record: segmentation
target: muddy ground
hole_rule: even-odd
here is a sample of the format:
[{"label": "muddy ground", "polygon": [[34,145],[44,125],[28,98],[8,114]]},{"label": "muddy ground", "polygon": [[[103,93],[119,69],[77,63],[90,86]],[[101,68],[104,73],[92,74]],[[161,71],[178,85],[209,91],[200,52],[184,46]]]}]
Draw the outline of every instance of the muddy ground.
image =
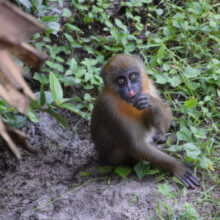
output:
[{"label": "muddy ground", "polygon": [[[71,129],[66,130],[53,118],[44,113],[39,113],[40,123],[34,124],[29,122],[23,131],[29,135],[31,145],[41,150],[40,156],[32,155],[23,151],[22,161],[18,161],[0,145],[0,219],[10,220],[27,219],[77,219],[81,220],[94,219],[110,219],[114,220],[133,219],[148,219],[156,214],[156,207],[159,199],[163,200],[163,196],[157,190],[156,176],[149,176],[140,181],[135,175],[130,175],[130,178],[123,179],[114,174],[101,180],[99,176],[92,174],[92,176],[84,176],[80,175],[81,172],[90,170],[93,174],[98,166],[96,154],[90,137],[88,123],[69,113],[65,111],[64,115],[68,120]],[[193,191],[187,190],[181,196],[177,196],[178,206],[181,208],[186,201],[194,204],[198,193],[198,189]],[[172,181],[170,176],[166,178],[170,181],[170,186],[172,190],[177,192],[180,188],[177,184]],[[201,206],[198,211],[202,216],[206,216],[206,212],[210,212],[211,208],[204,210]],[[176,204],[166,201],[166,204],[176,208]]]}]

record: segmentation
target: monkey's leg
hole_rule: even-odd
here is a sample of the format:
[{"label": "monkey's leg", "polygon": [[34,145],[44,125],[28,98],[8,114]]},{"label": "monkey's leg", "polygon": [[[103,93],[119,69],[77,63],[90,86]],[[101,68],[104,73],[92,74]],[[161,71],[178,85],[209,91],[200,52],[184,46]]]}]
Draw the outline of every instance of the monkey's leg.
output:
[{"label": "monkey's leg", "polygon": [[195,177],[189,169],[188,169],[182,164],[172,157],[157,149],[150,144],[148,142],[145,147],[137,146],[133,147],[130,151],[130,155],[139,160],[146,160],[152,163],[162,169],[170,171],[173,175],[177,177],[186,187],[193,189],[197,186],[201,185],[200,184],[199,180]]},{"label": "monkey's leg", "polygon": [[151,96],[151,105],[150,109],[152,114],[152,120],[154,125],[160,133],[164,135],[169,130],[171,122],[172,117],[172,113],[170,108],[167,104],[162,102],[163,101],[159,99]]},{"label": "monkey's leg", "polygon": [[101,162],[105,164],[113,165],[117,165],[124,162],[124,161],[127,157],[127,153],[120,148],[119,145],[115,139],[116,138],[112,136],[110,132],[108,132],[106,128],[103,125],[100,129],[96,130],[97,134],[97,136],[93,137],[94,139],[96,150],[97,150],[100,161]]},{"label": "monkey's leg", "polygon": [[168,133],[170,134],[162,135],[158,133],[156,133],[153,137],[153,139],[154,143],[159,144],[164,144],[166,143],[168,139],[170,139],[170,143],[172,144],[176,144],[177,143],[177,139],[175,135]]}]

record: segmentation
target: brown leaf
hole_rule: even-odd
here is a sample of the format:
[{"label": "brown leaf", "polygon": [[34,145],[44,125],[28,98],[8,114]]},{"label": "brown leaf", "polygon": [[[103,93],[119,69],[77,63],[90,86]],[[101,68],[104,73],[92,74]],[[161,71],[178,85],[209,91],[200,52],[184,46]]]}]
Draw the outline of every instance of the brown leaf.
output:
[{"label": "brown leaf", "polygon": [[9,52],[25,63],[31,66],[36,69],[39,68],[40,64],[48,58],[48,56],[26,43],[18,44],[20,45],[15,45],[5,40],[1,40],[0,38],[0,47],[7,50]]},{"label": "brown leaf", "polygon": [[21,157],[21,155],[19,151],[16,146],[7,132],[6,128],[4,124],[0,118],[0,133],[2,137],[7,144],[12,153],[16,156],[16,158],[20,159]]},{"label": "brown leaf", "polygon": [[16,145],[18,145],[23,148],[29,151],[30,152],[38,155],[39,154],[39,150],[37,150],[31,147],[27,142],[27,136],[22,132],[16,129],[10,127],[4,124],[0,118],[0,134],[6,143],[8,147],[15,156],[19,159],[21,158],[21,155]]},{"label": "brown leaf", "polygon": [[[29,101],[29,98],[25,96],[19,92],[10,84],[8,84],[4,85],[0,83],[0,95],[7,103],[16,108],[21,112],[25,114],[26,114],[27,109]],[[0,73],[1,75],[1,71]]]},{"label": "brown leaf", "polygon": [[[14,5],[5,0],[0,0],[0,96],[13,107],[17,108],[20,112],[26,113],[28,105],[30,99],[35,99],[35,96],[24,80],[20,69],[16,63],[11,58],[9,54],[10,53],[31,66],[35,68],[39,67],[40,63],[47,59],[47,56],[26,43],[25,43],[34,33],[44,31],[44,26],[38,22],[35,18],[25,13]],[[19,131],[4,124],[0,118],[0,134],[13,154],[20,159],[21,155],[16,145],[19,145],[32,153],[36,153],[38,152],[28,145],[26,135]]]},{"label": "brown leaf", "polygon": [[22,132],[14,128],[12,128],[8,126],[6,126],[7,131],[10,136],[15,144],[20,146],[21,147],[34,154],[39,154],[39,150],[35,149],[28,144],[27,141],[28,137]]},{"label": "brown leaf", "polygon": [[[0,50],[0,71],[3,78],[7,78],[8,82],[10,82],[16,89],[27,96],[32,99],[35,99],[35,96],[25,82],[23,78],[19,67],[13,62],[9,56],[8,52],[5,50]],[[3,82],[6,83],[8,83],[7,82]]]},{"label": "brown leaf", "polygon": [[43,31],[45,29],[43,25],[38,22],[35,18],[25,13],[14,5],[5,0],[0,0],[0,39],[3,39],[15,44],[19,44],[25,41],[26,41],[35,33]]}]

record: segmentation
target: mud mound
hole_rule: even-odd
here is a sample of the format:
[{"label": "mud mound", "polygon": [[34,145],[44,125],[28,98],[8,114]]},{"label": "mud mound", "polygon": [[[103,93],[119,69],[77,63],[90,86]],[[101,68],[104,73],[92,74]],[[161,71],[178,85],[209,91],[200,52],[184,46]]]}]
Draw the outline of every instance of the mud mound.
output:
[{"label": "mud mound", "polygon": [[[95,170],[98,166],[96,156],[89,132],[88,124],[84,121],[66,111],[64,114],[68,121],[71,129],[65,130],[55,119],[44,113],[38,113],[40,122],[36,124],[30,123],[22,130],[29,135],[31,145],[41,150],[40,157],[23,152],[22,161],[18,161],[0,146],[0,181],[1,185],[0,194],[0,219],[14,220],[23,219],[77,219],[81,220],[94,219],[147,219],[155,215],[155,211],[157,204],[158,192],[154,177],[149,176],[141,180],[134,176],[126,179],[122,179],[115,175],[103,179],[95,176],[90,176],[84,177],[79,173],[86,170]],[[179,205],[184,204],[187,196],[194,198],[195,191],[190,191],[179,200]],[[171,186],[173,190],[178,188],[173,182]]]}]

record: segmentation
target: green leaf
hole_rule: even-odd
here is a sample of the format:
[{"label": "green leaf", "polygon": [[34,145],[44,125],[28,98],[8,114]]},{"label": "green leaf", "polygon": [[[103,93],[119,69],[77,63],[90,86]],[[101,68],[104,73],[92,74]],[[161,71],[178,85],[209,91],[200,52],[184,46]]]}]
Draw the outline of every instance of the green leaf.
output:
[{"label": "green leaf", "polygon": [[190,159],[198,160],[198,156],[201,154],[201,150],[195,145],[192,143],[187,143],[183,145],[183,149],[187,151],[186,152],[187,157],[192,158]]},{"label": "green leaf", "polygon": [[176,145],[172,145],[172,146],[168,148],[168,151],[173,152],[178,152],[183,150],[183,147],[181,146]]},{"label": "green leaf", "polygon": [[53,15],[49,16],[44,16],[40,19],[43,21],[49,23],[50,22],[54,22],[52,21],[56,22],[58,18],[58,16],[56,15]]},{"label": "green leaf", "polygon": [[197,217],[198,215],[196,211],[193,207],[192,204],[191,204],[187,202],[184,204],[184,208],[186,209],[185,213],[183,212],[186,218],[189,219],[200,219]]},{"label": "green leaf", "polygon": [[190,109],[195,107],[197,103],[197,100],[194,98],[192,98],[184,102],[184,105],[189,108],[190,108]]},{"label": "green leaf", "polygon": [[21,115],[15,115],[15,116],[5,119],[4,118],[4,122],[5,122],[9,125],[16,128],[20,128],[24,126],[26,124],[27,120],[25,116]]},{"label": "green leaf", "polygon": [[60,28],[60,24],[56,22],[49,22],[51,23],[47,23],[48,28],[53,30],[53,34],[57,34],[59,32]]},{"label": "green leaf", "polygon": [[20,3],[24,6],[29,10],[31,9],[32,5],[32,3],[28,0],[19,0],[19,4]]},{"label": "green leaf", "polygon": [[54,71],[63,72],[64,70],[63,65],[60,64],[55,62],[50,61],[46,61],[46,65],[50,67],[50,68],[56,70]]},{"label": "green leaf", "polygon": [[[68,30],[72,31],[76,31],[74,32],[82,34],[85,33],[78,27],[74,25],[67,23],[66,25]],[[70,36],[72,35],[66,34],[65,35],[70,42],[73,42],[74,41],[72,37]]]},{"label": "green leaf", "polygon": [[51,104],[55,101],[54,100],[52,96],[52,93],[49,91],[44,91],[46,102],[47,104]]},{"label": "green leaf", "polygon": [[86,172],[80,172],[80,176],[88,176],[92,174],[88,171],[84,171]]},{"label": "green leaf", "polygon": [[62,81],[65,87],[66,86],[74,86],[81,83],[81,79],[74,77],[64,77],[63,76]]},{"label": "green leaf", "polygon": [[170,70],[170,65],[168,63],[164,63],[162,66],[163,70],[166,71]]},{"label": "green leaf", "polygon": [[[69,65],[71,72],[74,71],[72,72],[76,72],[78,68],[78,64],[75,58],[72,58],[68,60],[67,64]],[[70,74],[65,74],[65,76],[74,74],[72,73]]]},{"label": "green leaf", "polygon": [[77,114],[79,113],[79,109],[76,107],[77,106],[70,103],[63,103],[59,106],[61,107],[69,110]]},{"label": "green leaf", "polygon": [[147,164],[141,161],[142,162],[140,162],[135,165],[134,170],[139,179],[143,179],[148,173],[150,169],[149,164]]},{"label": "green leaf", "polygon": [[156,9],[157,16],[158,14],[159,16],[163,14],[163,10],[161,9]]},{"label": "green leaf", "polygon": [[49,83],[49,81],[48,77],[44,74],[35,73],[33,78],[38,81],[42,84],[46,84],[45,85]]},{"label": "green leaf", "polygon": [[92,99],[91,95],[89,93],[85,93],[84,98],[85,101],[91,101]]},{"label": "green leaf", "polygon": [[124,166],[117,166],[114,172],[123,178],[126,178],[127,177],[130,172],[131,174],[131,170],[132,171],[130,167]]},{"label": "green leaf", "polygon": [[98,173],[102,174],[106,174],[112,171],[113,169],[113,167],[111,166],[102,166],[104,167],[99,167],[97,170]]},{"label": "green leaf", "polygon": [[169,39],[170,39],[176,36],[177,30],[177,29],[171,26],[167,26],[163,28],[163,34]]},{"label": "green leaf", "polygon": [[116,18],[115,21],[115,25],[116,23],[117,27],[122,28],[124,32],[127,32],[127,26],[122,23],[121,20],[120,20]]},{"label": "green leaf", "polygon": [[84,118],[87,118],[88,117],[86,113],[81,111],[79,105],[74,105],[70,103],[63,103],[60,105],[58,106],[61,107],[71,111],[78,115],[79,115]]},{"label": "green leaf", "polygon": [[156,80],[157,83],[162,84],[166,84],[167,82],[167,80],[165,76],[161,74],[155,74]]},{"label": "green leaf", "polygon": [[71,45],[72,48],[81,48],[82,47],[79,43],[74,40],[70,34],[66,34],[66,32],[64,35],[67,39]]},{"label": "green leaf", "polygon": [[193,126],[190,126],[190,128],[196,138],[206,139],[207,137],[206,136],[207,132],[208,131],[202,128],[197,128]]},{"label": "green leaf", "polygon": [[39,122],[38,116],[37,115],[33,109],[29,106],[27,110],[27,115],[30,120],[35,123],[38,122]]},{"label": "green leaf", "polygon": [[61,85],[59,81],[53,73],[51,72],[49,77],[50,83],[50,88],[53,98],[57,105],[61,104],[63,99],[63,91]]},{"label": "green leaf", "polygon": [[135,49],[135,44],[131,43],[127,43],[125,46],[124,51],[125,54],[128,54],[134,51]]},{"label": "green leaf", "polygon": [[157,60],[158,64],[161,64],[164,57],[165,57],[166,52],[166,48],[163,44],[158,50],[157,53]]},{"label": "green leaf", "polygon": [[83,18],[83,22],[86,24],[93,22],[93,18],[92,18],[87,15],[86,14]]},{"label": "green leaf", "polygon": [[198,76],[199,74],[200,76],[200,70],[195,68],[190,67],[192,66],[187,66],[187,68],[185,70],[185,76],[188,78],[194,78]]},{"label": "green leaf", "polygon": [[[31,100],[29,104],[31,108],[35,109],[42,110],[42,106],[40,105],[38,101],[34,100]],[[36,95],[37,97],[37,92]],[[39,92],[38,93],[39,95]]]},{"label": "green leaf", "polygon": [[175,88],[176,87],[181,84],[182,81],[181,80],[179,76],[175,76],[173,77],[168,79],[169,83],[170,81],[171,86]]},{"label": "green leaf", "polygon": [[165,182],[164,184],[159,184],[158,187],[158,191],[164,195],[165,195],[165,196],[169,194],[170,190],[169,184],[168,186]]},{"label": "green leaf", "polygon": [[177,135],[177,139],[180,141],[188,141],[189,139],[190,136],[191,138],[191,134],[189,137],[188,134],[187,134],[182,131],[178,131],[176,135]]},{"label": "green leaf", "polygon": [[175,192],[169,192],[171,191],[169,185],[165,183],[163,184],[159,184],[158,187],[158,191],[164,195],[168,198],[173,198],[175,196]]},{"label": "green leaf", "polygon": [[204,155],[203,155],[201,159],[200,160],[200,166],[205,169],[209,169],[208,168],[212,171],[215,171],[213,167],[213,162]]},{"label": "green leaf", "polygon": [[64,17],[68,17],[68,18],[72,16],[72,12],[67,8],[64,8],[63,11],[63,15]]}]

